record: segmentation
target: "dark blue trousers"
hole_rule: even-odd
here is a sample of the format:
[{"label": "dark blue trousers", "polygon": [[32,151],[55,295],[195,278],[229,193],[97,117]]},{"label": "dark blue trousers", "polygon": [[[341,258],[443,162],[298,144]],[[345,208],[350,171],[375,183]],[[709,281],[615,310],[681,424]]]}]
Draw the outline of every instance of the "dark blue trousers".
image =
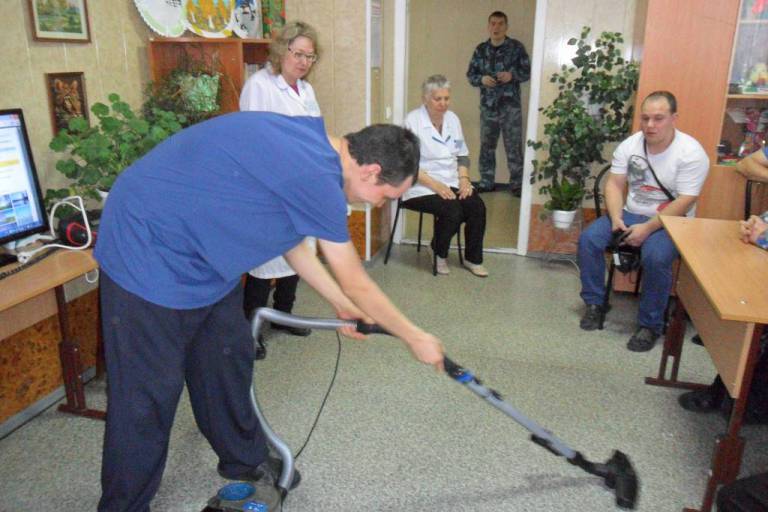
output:
[{"label": "dark blue trousers", "polygon": [[253,375],[254,341],[242,312],[243,296],[242,287],[238,286],[221,300],[207,307],[185,310],[170,309],[150,303],[123,289],[102,272],[100,287],[102,324],[108,384],[108,401],[102,465],[102,494],[98,510],[113,512],[146,512],[159,486],[167,458],[170,433],[181,392],[186,382],[197,425],[219,457],[219,469],[226,474],[238,474],[258,465],[266,458],[267,450],[265,437],[251,405],[249,393]]}]

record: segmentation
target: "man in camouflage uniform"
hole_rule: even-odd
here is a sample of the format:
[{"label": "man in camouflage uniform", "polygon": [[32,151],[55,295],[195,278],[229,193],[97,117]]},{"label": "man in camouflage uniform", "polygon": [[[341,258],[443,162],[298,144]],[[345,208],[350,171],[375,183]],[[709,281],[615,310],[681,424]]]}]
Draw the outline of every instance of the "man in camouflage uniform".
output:
[{"label": "man in camouflage uniform", "polygon": [[518,41],[506,36],[508,27],[506,14],[500,11],[495,11],[488,17],[488,27],[490,38],[476,47],[468,68],[467,77],[472,86],[480,87],[481,95],[480,107],[481,115],[481,147],[479,161],[480,182],[475,185],[478,192],[488,192],[494,189],[496,164],[495,153],[500,133],[502,133],[510,176],[510,186],[512,193],[519,197],[522,184],[523,167],[522,122],[520,83],[530,79],[530,62],[524,45]]}]

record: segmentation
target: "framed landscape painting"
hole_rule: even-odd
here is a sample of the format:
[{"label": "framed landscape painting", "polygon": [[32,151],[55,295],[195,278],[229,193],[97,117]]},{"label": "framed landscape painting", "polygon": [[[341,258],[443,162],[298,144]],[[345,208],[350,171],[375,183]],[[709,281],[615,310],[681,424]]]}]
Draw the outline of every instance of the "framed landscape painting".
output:
[{"label": "framed landscape painting", "polygon": [[85,43],[90,42],[90,36],[86,0],[28,0],[32,25],[32,36],[35,41],[45,41],[80,42]]}]

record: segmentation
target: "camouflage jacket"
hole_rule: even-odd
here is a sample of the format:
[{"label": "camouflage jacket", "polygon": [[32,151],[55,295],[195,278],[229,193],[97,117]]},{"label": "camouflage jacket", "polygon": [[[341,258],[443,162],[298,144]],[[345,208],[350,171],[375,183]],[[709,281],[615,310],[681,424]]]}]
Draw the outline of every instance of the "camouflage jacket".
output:
[{"label": "camouflage jacket", "polygon": [[[466,74],[470,84],[481,89],[481,109],[496,109],[502,97],[514,107],[520,107],[521,103],[519,83],[530,80],[530,61],[524,45],[517,40],[506,37],[504,41],[495,51],[491,44],[490,39],[478,45],[473,54]],[[489,87],[482,85],[481,80],[484,75],[494,76],[501,71],[510,71],[512,75],[512,80],[506,84]]]}]

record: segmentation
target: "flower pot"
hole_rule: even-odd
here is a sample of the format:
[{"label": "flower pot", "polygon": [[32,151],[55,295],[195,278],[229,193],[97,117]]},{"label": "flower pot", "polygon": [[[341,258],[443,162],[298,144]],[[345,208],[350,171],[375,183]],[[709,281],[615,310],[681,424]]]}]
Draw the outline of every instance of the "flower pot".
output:
[{"label": "flower pot", "polygon": [[101,197],[103,203],[106,202],[107,197],[109,192],[104,190],[98,189],[97,190],[98,195]]},{"label": "flower pot", "polygon": [[576,210],[567,211],[559,210],[552,210],[552,220],[555,227],[559,229],[568,229],[571,225],[574,219],[576,214]]}]

